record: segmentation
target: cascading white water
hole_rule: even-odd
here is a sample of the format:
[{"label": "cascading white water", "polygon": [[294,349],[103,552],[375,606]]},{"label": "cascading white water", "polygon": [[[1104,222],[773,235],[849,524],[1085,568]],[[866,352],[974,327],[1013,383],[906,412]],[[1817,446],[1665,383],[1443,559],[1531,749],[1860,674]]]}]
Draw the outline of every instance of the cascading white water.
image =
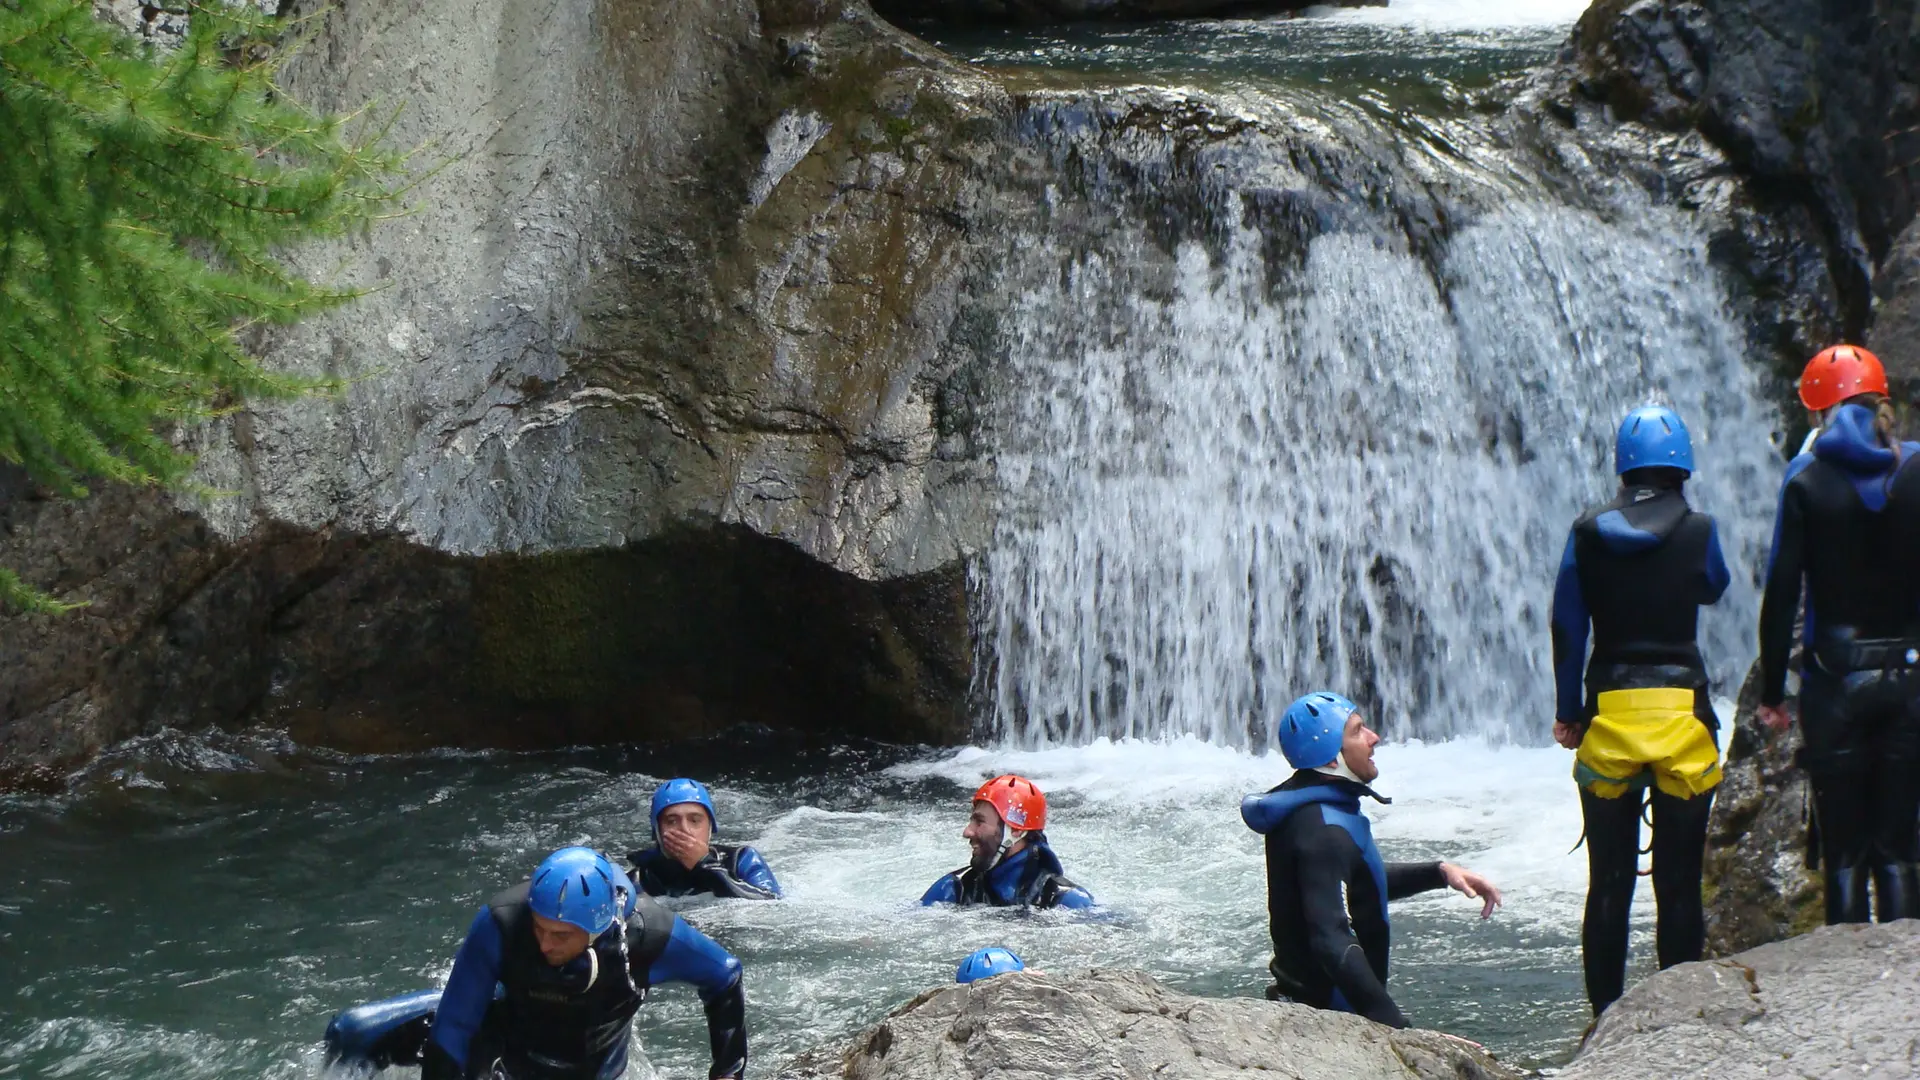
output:
[{"label": "cascading white water", "polygon": [[997,733],[1017,746],[1192,734],[1225,745],[1259,745],[1293,696],[1323,686],[1352,692],[1396,733],[1543,740],[1554,708],[1547,612],[1567,528],[1580,510],[1610,494],[1613,425],[1627,408],[1653,399],[1673,403],[1692,427],[1699,467],[1689,497],[1718,518],[1735,584],[1703,624],[1703,643],[1720,695],[1730,696],[1753,653],[1754,571],[1764,557],[1779,460],[1770,443],[1774,422],[1699,239],[1675,216],[1649,207],[1609,216],[1543,203],[1481,211],[1429,260],[1405,252],[1388,223],[1374,233],[1327,231],[1307,240],[1303,265],[1276,281],[1250,226],[1219,244],[1181,243],[1169,272],[1164,252],[1137,235],[1108,237],[1101,252],[1040,246],[1029,287],[1014,311],[993,433],[1002,501],[997,533],[977,572],[983,688]]}]

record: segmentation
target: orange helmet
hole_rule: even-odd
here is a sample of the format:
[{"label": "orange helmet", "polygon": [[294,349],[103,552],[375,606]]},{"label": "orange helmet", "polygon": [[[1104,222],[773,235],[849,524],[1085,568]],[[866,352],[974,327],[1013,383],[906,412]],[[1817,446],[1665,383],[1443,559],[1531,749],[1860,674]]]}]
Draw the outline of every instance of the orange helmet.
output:
[{"label": "orange helmet", "polygon": [[972,797],[974,802],[987,802],[994,807],[1009,830],[1028,832],[1044,829],[1046,819],[1046,799],[1042,792],[1029,780],[1021,776],[1009,774],[993,778],[981,786]]},{"label": "orange helmet", "polygon": [[1807,365],[1800,380],[1799,395],[1804,405],[1811,411],[1822,412],[1856,395],[1866,393],[1889,394],[1888,383],[1882,364],[1874,354],[1864,348],[1850,345],[1836,345],[1821,351]]}]

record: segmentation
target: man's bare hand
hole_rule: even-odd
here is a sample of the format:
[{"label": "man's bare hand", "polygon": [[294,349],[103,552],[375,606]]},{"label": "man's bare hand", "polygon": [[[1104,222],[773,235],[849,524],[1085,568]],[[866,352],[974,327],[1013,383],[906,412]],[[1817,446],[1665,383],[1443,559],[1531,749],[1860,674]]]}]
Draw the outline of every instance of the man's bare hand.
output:
[{"label": "man's bare hand", "polygon": [[1501,905],[1502,899],[1500,892],[1488,879],[1479,874],[1444,861],[1440,867],[1449,887],[1466,895],[1483,901],[1482,919],[1489,918],[1495,909]]},{"label": "man's bare hand", "polygon": [[1584,731],[1581,726],[1560,720],[1555,720],[1552,729],[1553,738],[1557,744],[1566,749],[1577,749],[1583,739]]},{"label": "man's bare hand", "polygon": [[1757,709],[1757,715],[1763,725],[1775,734],[1785,732],[1792,724],[1792,715],[1783,704],[1774,706],[1760,705]]}]

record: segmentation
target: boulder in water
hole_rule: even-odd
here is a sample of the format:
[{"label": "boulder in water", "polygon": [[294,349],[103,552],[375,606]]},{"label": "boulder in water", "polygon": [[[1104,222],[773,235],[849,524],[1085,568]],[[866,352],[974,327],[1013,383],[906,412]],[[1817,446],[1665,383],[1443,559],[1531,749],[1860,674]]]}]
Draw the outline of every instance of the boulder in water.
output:
[{"label": "boulder in water", "polygon": [[1602,1080],[1656,1076],[1718,1078],[1844,1076],[1877,1077],[1912,1076],[1920,1067],[1920,1043],[1913,1018],[1920,1013],[1920,919],[1887,924],[1830,927],[1724,959],[1679,965],[1659,973],[1633,988],[1606,1012],[1579,1057],[1559,1075],[1560,1080]]},{"label": "boulder in water", "polygon": [[1392,1029],[1357,1016],[1255,999],[1208,999],[1177,993],[1139,971],[1097,970],[1056,975],[1023,972],[923,993],[858,1038],[844,1054],[805,1057],[782,1075],[792,1080],[968,1080],[1017,1076],[1073,1077],[1082,1080],[1205,1080],[1244,1076],[1250,1070],[1305,1077],[1502,1080],[1522,1075],[1465,1044],[1432,1031]]}]

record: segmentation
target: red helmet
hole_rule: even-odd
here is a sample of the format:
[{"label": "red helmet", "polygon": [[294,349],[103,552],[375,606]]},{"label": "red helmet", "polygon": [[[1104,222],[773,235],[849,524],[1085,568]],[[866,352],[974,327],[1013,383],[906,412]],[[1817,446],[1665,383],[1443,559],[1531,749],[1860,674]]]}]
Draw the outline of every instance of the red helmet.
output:
[{"label": "red helmet", "polygon": [[973,802],[987,802],[993,806],[1009,829],[1027,832],[1044,829],[1046,817],[1046,799],[1042,792],[1029,780],[1021,776],[1009,774],[993,778],[981,786],[974,795]]},{"label": "red helmet", "polygon": [[1804,405],[1811,411],[1822,412],[1854,396],[1865,393],[1889,394],[1888,383],[1882,364],[1874,354],[1864,348],[1850,345],[1836,345],[1821,351],[1806,366],[1799,385],[1799,395]]}]

